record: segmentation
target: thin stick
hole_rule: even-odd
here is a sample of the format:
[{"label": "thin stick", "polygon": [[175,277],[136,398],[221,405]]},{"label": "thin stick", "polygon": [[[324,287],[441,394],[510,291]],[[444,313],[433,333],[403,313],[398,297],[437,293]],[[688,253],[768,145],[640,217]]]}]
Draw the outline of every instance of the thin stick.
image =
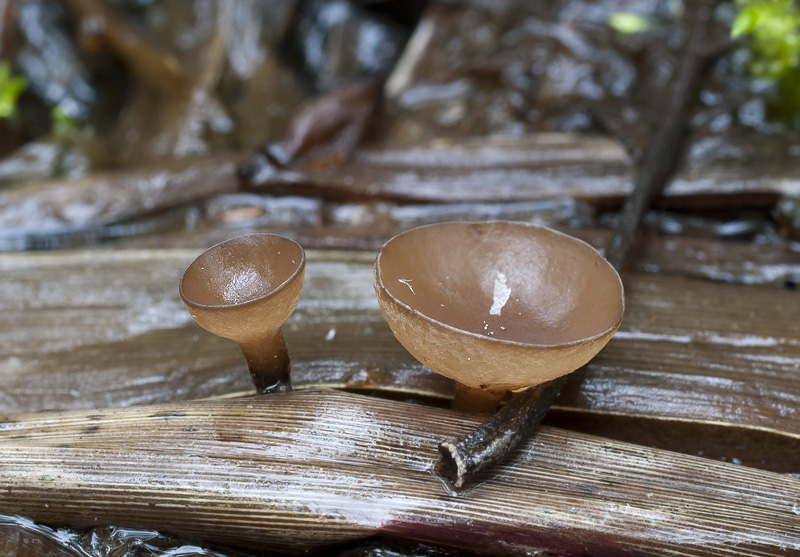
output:
[{"label": "thin stick", "polygon": [[439,473],[450,480],[453,487],[461,488],[481,471],[493,466],[532,434],[539,426],[544,416],[566,382],[566,375],[552,381],[525,390],[515,396],[487,422],[477,429],[459,439],[440,443],[439,448],[441,455],[439,463]]},{"label": "thin stick", "polygon": [[699,7],[692,22],[684,56],[679,64],[677,79],[656,131],[646,151],[634,182],[634,188],[620,211],[605,253],[606,258],[619,272],[622,268],[636,232],[644,214],[655,198],[664,189],[678,162],[687,132],[685,124],[690,110],[695,102],[702,75],[709,62],[705,47],[705,40],[715,1],[710,1]]},{"label": "thin stick", "polygon": [[[705,49],[705,43],[713,9],[719,0],[708,0],[697,7],[695,12],[687,15],[690,31],[669,101],[636,175],[633,190],[620,212],[606,251],[606,258],[618,271],[622,269],[634,236],[645,212],[659,192],[664,188],[677,164],[685,139],[685,124],[689,110],[694,105],[703,71],[710,60]],[[439,444],[440,457],[439,472],[456,488],[461,488],[483,471],[499,462],[538,428],[546,413],[566,382],[568,375],[516,395],[509,404],[476,430],[459,438],[445,441]]]}]

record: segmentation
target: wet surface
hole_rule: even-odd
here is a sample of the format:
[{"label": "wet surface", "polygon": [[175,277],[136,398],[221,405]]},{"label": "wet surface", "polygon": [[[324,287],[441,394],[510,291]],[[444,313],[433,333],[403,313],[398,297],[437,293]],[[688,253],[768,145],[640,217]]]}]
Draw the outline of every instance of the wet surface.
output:
[{"label": "wet surface", "polygon": [[[671,2],[447,2],[375,3],[296,1],[178,2],[28,0],[0,3],[0,54],[29,79],[17,120],[0,120],[0,180],[0,251],[108,246],[118,249],[0,257],[3,274],[0,412],[132,405],[241,394],[252,388],[238,348],[193,326],[176,294],[179,273],[200,250],[230,237],[254,231],[281,232],[307,247],[373,250],[311,264],[307,292],[285,331],[293,356],[295,386],[353,388],[441,404],[453,394],[453,384],[431,374],[398,345],[380,314],[371,290],[373,251],[388,238],[409,227],[447,220],[512,219],[558,226],[602,249],[608,238],[609,214],[630,191],[630,181],[680,65],[680,19]],[[752,490],[754,467],[787,474],[797,468],[797,297],[792,288],[799,284],[797,134],[770,118],[768,90],[744,75],[746,53],[725,43],[731,14],[724,5],[708,47],[722,53],[706,76],[691,116],[689,142],[677,175],[645,226],[625,276],[632,308],[619,335],[562,395],[552,423],[604,437],[596,445],[568,434],[544,434],[519,462],[500,473],[524,490],[554,480],[532,505],[567,488],[558,511],[538,514],[522,534],[502,529],[503,551],[513,553],[553,542],[550,549],[615,554],[619,543],[663,523],[665,509],[681,509],[685,496],[647,506],[659,489],[639,493],[624,507],[616,473],[598,480],[597,467],[625,453],[618,470],[657,468],[664,450],[705,457],[685,462],[686,490],[695,489],[710,459],[746,466],[721,465],[707,478],[709,490],[730,473],[738,487],[702,507],[717,512],[713,517],[684,517],[677,530],[648,532],[653,547],[708,552],[761,543],[753,525],[772,524],[777,512],[796,519],[796,504],[777,507]],[[279,142],[304,99],[378,72],[387,79],[385,104],[365,135],[319,145],[347,147],[322,152],[297,168],[273,168],[258,180],[240,181],[235,168],[266,144]],[[19,519],[1,519],[0,553],[71,555],[251,555],[243,551],[198,546],[149,531],[108,527],[84,531],[41,528]],[[376,503],[371,492],[340,505],[323,498],[289,501],[290,512],[316,511],[325,522],[354,521],[370,531],[381,521],[402,537],[420,539],[426,527],[359,511]],[[470,497],[424,504],[452,506],[429,541],[457,547],[497,511],[469,514]],[[380,542],[334,550],[347,555],[442,555],[444,550]],[[331,476],[324,463],[302,473],[282,471],[260,478],[278,487],[287,478],[308,490]],[[608,26],[610,13],[639,13],[650,25],[644,33],[624,35]],[[756,501],[770,512],[743,527],[734,519],[719,525],[727,510]],[[600,510],[582,536],[559,526],[557,516],[580,516]],[[339,479],[342,486],[380,486],[384,473],[353,477],[351,460]],[[152,469],[135,457],[137,474],[153,473],[144,491],[164,484],[168,458]],[[102,436],[97,420],[89,420],[65,445]],[[50,111],[57,105],[77,128],[56,135]],[[320,431],[337,425],[336,404],[315,414]],[[611,438],[659,448],[656,452],[611,446]],[[686,525],[712,528],[688,546]],[[247,494],[235,482],[217,485],[220,493]],[[240,431],[226,438],[228,449],[244,442]],[[575,498],[597,497],[575,514]],[[157,251],[168,246],[192,248],[180,253]],[[65,446],[48,455],[62,464]],[[175,482],[176,494],[196,468]],[[97,455],[77,455],[84,468]],[[41,473],[43,494],[54,484]],[[624,523],[636,514],[648,525]],[[664,476],[673,482],[675,467],[666,466]],[[596,456],[585,470],[586,450]]]},{"label": "wet surface", "polygon": [[17,16],[22,43],[16,53],[17,63],[28,79],[31,91],[42,98],[50,106],[61,105],[69,116],[80,121],[86,121],[98,100],[98,94],[87,67],[64,25],[67,16],[59,2],[52,0],[35,0],[18,4]]},{"label": "wet surface", "polygon": [[152,530],[105,527],[84,531],[62,528],[53,528],[41,525],[20,517],[0,515],[0,549],[4,554],[22,557],[30,557],[46,555],[53,557],[127,557],[133,555],[145,555],[149,557],[171,557],[186,556],[211,557],[247,557],[252,554],[235,550],[216,551],[170,537]]},{"label": "wet surface", "polygon": [[[376,10],[381,8],[379,3],[361,5],[343,0],[326,1],[306,0],[301,2],[292,27],[283,44],[285,56],[301,68],[310,86],[317,90],[327,90],[346,82],[350,82],[374,75],[388,75],[401,53],[410,33],[408,27],[398,20],[390,19]],[[406,8],[412,18],[419,8],[414,8],[414,2],[407,2]],[[394,8],[399,9],[396,2]]]},{"label": "wet surface", "polygon": [[[2,290],[3,343],[0,371],[5,378],[1,409],[4,413],[60,408],[90,408],[228,395],[252,390],[244,361],[235,345],[205,332],[193,324],[177,293],[180,274],[198,252],[190,251],[126,251],[36,256],[5,255],[0,259],[7,286]],[[797,291],[724,285],[711,282],[634,273],[625,279],[628,313],[621,330],[586,371],[582,388],[565,390],[562,404],[588,410],[705,420],[795,432],[794,404],[800,332],[795,315]],[[302,301],[284,329],[293,364],[293,381],[298,388],[316,385],[385,390],[446,398],[453,395],[453,385],[431,374],[398,344],[380,313],[372,288],[374,253],[362,253],[360,262],[353,262],[353,253],[318,252],[310,259]]]},{"label": "wet surface", "polygon": [[593,128],[589,105],[605,97],[622,97],[629,93],[636,79],[636,69],[632,61],[612,45],[610,31],[605,22],[606,8],[588,8],[575,1],[555,4],[510,1],[491,6],[473,2],[462,10],[452,10],[443,3],[434,3],[425,15],[411,43],[418,42],[417,50],[408,50],[389,89],[396,116],[389,135],[401,141],[419,141],[428,137],[494,134],[517,135],[538,131],[587,131]]},{"label": "wet surface", "polygon": [[[279,556],[283,554],[228,547],[217,547],[207,544],[189,542],[151,530],[113,527],[100,527],[83,530],[48,527],[17,516],[0,515],[0,550],[3,554],[21,557],[40,557],[44,555],[51,557],[128,557],[140,555],[150,557],[251,557],[269,555]],[[346,557],[458,557],[467,553],[389,539],[378,539],[352,545],[347,549],[321,551],[310,554],[316,557],[331,557],[335,555]]]},{"label": "wet surface", "polygon": [[[271,548],[294,551],[381,534],[474,551],[496,553],[498,533],[508,549],[572,554],[589,543],[597,554],[612,554],[621,547],[655,553],[675,546],[692,556],[732,550],[744,554],[795,549],[797,478],[730,464],[699,459],[546,427],[491,478],[485,478],[477,488],[458,495],[450,492],[432,472],[436,437],[464,433],[478,420],[460,413],[329,391],[315,391],[227,401],[215,401],[62,414],[22,416],[0,428],[2,457],[15,465],[0,471],[7,489],[0,494],[3,507],[54,522],[67,513],[77,523],[129,521],[147,529],[160,524],[171,532],[202,536],[215,542],[260,547],[267,539]],[[48,472],[33,479],[24,471],[32,466],[45,466]],[[687,522],[692,524],[692,543],[682,542]],[[84,465],[90,453],[98,467]],[[208,528],[223,519],[226,528]],[[130,432],[120,441],[120,427]],[[750,525],[746,532],[736,528],[743,523]],[[469,540],[458,533],[470,529]],[[203,505],[194,504],[201,492]]]},{"label": "wet surface", "polygon": [[[651,32],[631,37],[618,36],[605,22],[609,14],[628,9],[612,2],[588,9],[579,2],[564,2],[547,7],[511,1],[491,8],[468,3],[456,11],[433,2],[401,62],[388,82],[389,105],[381,120],[412,131],[383,131],[380,142],[387,147],[409,144],[401,136],[414,137],[413,145],[438,138],[503,134],[506,138],[543,131],[609,132],[593,121],[602,113],[615,122],[647,123],[663,99],[658,85],[672,76],[670,48],[657,47],[675,28],[675,15],[658,1],[637,7],[642,16],[656,22]],[[173,58],[180,62],[179,75],[188,74],[198,87],[186,99],[164,100],[169,119],[153,114],[140,118],[145,105],[160,104],[151,93],[137,91],[115,127],[138,141],[115,148],[124,138],[101,137],[116,158],[142,162],[171,155],[183,157],[232,146],[257,146],[280,136],[303,96],[277,59],[276,45],[292,26],[304,25],[291,19],[292,3],[275,6],[243,2],[212,9],[200,2],[190,2],[181,8],[156,4],[106,16],[117,25],[127,17],[152,27],[169,47],[154,54],[169,69]],[[521,162],[485,155],[489,169],[478,168],[452,152],[440,160],[440,169],[424,161],[425,150],[383,151],[361,158],[357,167],[311,175],[273,175],[271,190],[284,195],[300,181],[313,189],[294,188],[301,193],[435,201],[477,200],[484,183],[495,184],[492,195],[509,201],[567,195],[613,204],[628,192],[630,161],[597,159],[597,146],[588,148],[594,151],[538,171]],[[772,206],[792,175],[793,137],[778,127],[764,128],[745,109],[757,101],[757,92],[741,74],[737,51],[721,59],[704,86],[686,166],[667,194],[705,200],[751,195],[750,203]],[[564,154],[542,145],[530,145],[518,154],[543,160]],[[342,2],[324,9],[310,1],[303,8],[309,13],[356,9]],[[610,132],[637,159],[630,145],[631,125]],[[125,50],[112,44],[134,69],[146,50]],[[248,33],[231,34],[224,25],[248,21]],[[442,114],[457,117],[469,125],[441,125]],[[52,165],[41,170],[19,168],[28,175],[52,175]],[[269,92],[253,93],[249,90],[264,82],[274,84]],[[216,10],[219,22],[217,28],[201,21]],[[215,71],[220,76],[219,89],[211,91],[204,79],[214,80]],[[99,184],[91,192],[100,204],[107,193]],[[49,209],[67,213],[81,209],[61,205]],[[71,17],[82,19],[85,8],[73,8]],[[86,172],[87,164],[78,164],[73,172]],[[326,34],[339,24],[328,20]],[[243,141],[234,137],[240,132],[252,139]],[[444,168],[449,166],[461,169],[455,175]],[[202,130],[224,139],[220,144]],[[113,213],[99,220],[115,222]],[[91,156],[92,167],[97,167],[97,154]],[[272,71],[277,75],[264,78],[263,71]],[[235,123],[228,132],[223,120]],[[247,104],[257,97],[260,107]],[[78,160],[88,160],[78,151]]]}]

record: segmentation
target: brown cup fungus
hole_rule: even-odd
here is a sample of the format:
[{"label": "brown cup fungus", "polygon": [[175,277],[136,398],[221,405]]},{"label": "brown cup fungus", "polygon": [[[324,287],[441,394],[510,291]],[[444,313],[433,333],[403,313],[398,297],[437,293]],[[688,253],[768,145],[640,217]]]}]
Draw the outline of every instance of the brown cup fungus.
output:
[{"label": "brown cup fungus", "polygon": [[624,308],[622,283],[617,272],[594,248],[575,238],[544,227],[523,223],[501,221],[478,223],[455,222],[419,227],[392,238],[379,251],[374,268],[375,288],[381,310],[396,338],[412,355],[435,372],[456,380],[458,387],[454,406],[461,409],[490,410],[508,390],[517,390],[546,382],[571,372],[588,362],[611,338],[622,321]]},{"label": "brown cup fungus", "polygon": [[290,389],[290,361],[281,327],[295,309],[302,292],[306,259],[302,247],[292,240],[273,234],[256,234],[235,238],[211,247],[195,259],[185,271],[180,283],[180,296],[195,321],[209,332],[236,342],[245,357],[258,394]]}]

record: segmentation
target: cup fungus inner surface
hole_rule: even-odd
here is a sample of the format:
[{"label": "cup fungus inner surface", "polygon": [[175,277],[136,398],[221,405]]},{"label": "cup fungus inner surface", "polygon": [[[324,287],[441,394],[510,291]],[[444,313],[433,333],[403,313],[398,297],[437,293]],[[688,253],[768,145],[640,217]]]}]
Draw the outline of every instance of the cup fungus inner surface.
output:
[{"label": "cup fungus inner surface", "polygon": [[530,345],[555,345],[582,341],[608,331],[618,325],[622,316],[622,287],[617,272],[595,249],[579,240],[544,227],[508,222],[451,223],[421,227],[402,234],[389,241],[382,249],[378,261],[380,279],[385,290],[396,300],[430,319],[463,332]]},{"label": "cup fungus inner surface", "polygon": [[213,307],[235,306],[270,296],[294,276],[302,267],[303,258],[302,247],[290,240],[273,234],[256,234],[233,239],[211,248],[199,256],[187,269],[181,282],[181,293],[186,300],[195,305]]}]

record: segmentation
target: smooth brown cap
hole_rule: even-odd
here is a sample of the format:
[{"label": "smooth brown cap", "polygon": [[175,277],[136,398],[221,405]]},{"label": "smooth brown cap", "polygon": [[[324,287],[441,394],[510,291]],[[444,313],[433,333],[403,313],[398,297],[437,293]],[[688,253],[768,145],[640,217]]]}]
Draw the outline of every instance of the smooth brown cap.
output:
[{"label": "smooth brown cap", "polygon": [[594,248],[575,238],[548,228],[524,223],[499,221],[480,223],[454,222],[421,227],[393,237],[379,251],[375,266],[375,288],[382,311],[397,339],[418,359],[434,371],[471,387],[494,389],[518,389],[547,381],[573,371],[587,362],[607,343],[622,321],[624,310],[623,287],[618,273]]},{"label": "smooth brown cap", "polygon": [[209,248],[191,263],[182,277],[179,290],[181,298],[194,319],[206,330],[239,343],[252,341],[280,328],[296,307],[302,291],[306,258],[302,247],[294,241],[275,234],[253,234],[232,239]]}]

